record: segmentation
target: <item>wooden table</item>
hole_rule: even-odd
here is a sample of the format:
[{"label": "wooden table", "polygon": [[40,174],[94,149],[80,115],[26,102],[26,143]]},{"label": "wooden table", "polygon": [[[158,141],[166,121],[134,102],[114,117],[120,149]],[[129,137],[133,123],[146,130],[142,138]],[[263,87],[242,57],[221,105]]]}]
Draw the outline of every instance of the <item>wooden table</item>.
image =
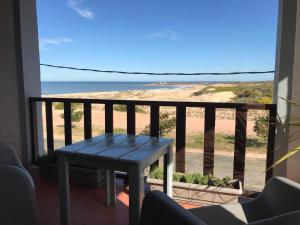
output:
[{"label": "wooden table", "polygon": [[172,174],[173,168],[172,149],[173,139],[159,138],[140,135],[106,134],[89,139],[61,148],[56,151],[58,157],[59,171],[60,207],[60,213],[61,225],[70,225],[70,207],[69,184],[69,172],[68,167],[70,162],[79,165],[97,168],[102,168],[106,169],[106,191],[107,195],[106,200],[108,205],[115,204],[116,200],[115,185],[115,171],[122,171],[127,172],[129,179],[129,225],[138,225],[140,216],[140,208],[144,193],[144,170],[164,155],[164,192],[170,196],[172,195]]}]

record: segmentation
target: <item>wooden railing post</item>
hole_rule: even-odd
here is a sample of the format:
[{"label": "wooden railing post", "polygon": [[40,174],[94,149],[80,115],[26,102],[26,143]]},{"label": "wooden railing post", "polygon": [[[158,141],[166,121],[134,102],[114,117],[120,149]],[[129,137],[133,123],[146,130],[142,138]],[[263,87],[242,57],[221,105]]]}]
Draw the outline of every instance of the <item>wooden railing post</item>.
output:
[{"label": "wooden railing post", "polygon": [[64,121],[65,137],[65,145],[69,145],[72,144],[72,130],[71,109],[71,103],[69,102],[64,102]]},{"label": "wooden railing post", "polygon": [[46,119],[46,123],[47,139],[47,153],[51,155],[54,154],[54,144],[53,127],[53,115],[52,102],[47,101],[45,104]]},{"label": "wooden railing post", "polygon": [[[151,105],[150,108],[150,136],[157,137],[159,137],[159,106],[157,105]],[[151,165],[150,169],[152,170],[159,166],[159,161],[157,161]]]},{"label": "wooden railing post", "polygon": [[91,119],[92,115],[91,110],[91,103],[86,102],[85,104],[84,102],[84,138],[87,139],[91,138],[92,136],[92,128]]},{"label": "wooden railing post", "polygon": [[127,107],[127,134],[134,135],[135,135],[136,131],[135,132],[136,128],[135,105],[133,104],[128,104]]},{"label": "wooden railing post", "polygon": [[186,135],[186,107],[181,105],[180,105],[176,107],[176,171],[184,173],[185,171],[185,155]]},{"label": "wooden railing post", "polygon": [[233,178],[235,179],[239,179],[243,184],[244,182],[245,165],[246,145],[246,141],[247,121],[247,109],[239,109],[239,107],[236,111],[236,116],[235,135],[234,156],[234,165]]},{"label": "wooden railing post", "polygon": [[105,105],[105,133],[113,133],[113,104],[107,103]]},{"label": "wooden railing post", "polygon": [[150,108],[150,136],[159,137],[159,106],[155,105],[152,105]]},{"label": "wooden railing post", "polygon": [[274,161],[274,156],[275,140],[275,136],[277,117],[277,108],[275,104],[269,111],[268,122],[268,133],[267,152],[267,156],[266,169],[268,169],[266,172],[266,178],[265,176],[266,183],[273,175],[273,168],[269,169],[270,166],[273,165]]},{"label": "wooden railing post", "polygon": [[31,154],[31,158],[32,162],[34,162],[38,159],[39,155],[38,149],[39,149],[38,145],[38,141],[39,137],[37,125],[37,102],[33,101],[30,97],[30,110],[29,108],[30,115],[30,119],[31,127],[30,125],[31,139],[31,145],[32,149]]},{"label": "wooden railing post", "polygon": [[215,119],[216,109],[212,107],[206,107],[205,110],[204,134],[204,144],[203,161],[204,159],[203,166],[203,174],[206,175],[210,174],[214,174],[214,149],[215,129]]}]

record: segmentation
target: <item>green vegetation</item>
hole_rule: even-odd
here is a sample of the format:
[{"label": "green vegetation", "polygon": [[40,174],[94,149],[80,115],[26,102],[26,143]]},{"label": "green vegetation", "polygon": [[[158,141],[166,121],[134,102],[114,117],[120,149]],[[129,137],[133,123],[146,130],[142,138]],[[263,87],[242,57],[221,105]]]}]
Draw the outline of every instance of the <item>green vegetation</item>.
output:
[{"label": "green vegetation", "polygon": [[[173,181],[188,183],[195,184],[212,186],[223,187],[232,187],[231,179],[230,177],[226,177],[222,179],[218,178],[213,175],[209,174],[210,175],[203,175],[199,173],[179,173],[175,172],[173,175]],[[150,171],[149,176],[150,178],[157,179],[163,179],[163,171],[161,168],[157,167],[154,170]]]},{"label": "green vegetation", "polygon": [[[121,112],[127,112],[127,105],[114,105],[113,108],[113,110]],[[136,113],[146,113],[146,111],[141,107],[136,106],[135,109]]]},{"label": "green vegetation", "polygon": [[121,112],[127,112],[127,105],[114,105],[113,108],[113,110]]},{"label": "green vegetation", "polygon": [[246,87],[248,86],[244,87],[243,86],[235,92],[233,92],[237,95],[233,100],[238,102],[253,103],[261,103],[265,104],[268,103],[272,103],[273,87],[273,83],[269,82],[264,82],[262,83],[254,86]]},{"label": "green vegetation", "polygon": [[[83,114],[83,112],[81,111],[76,111],[72,109],[71,110],[71,121],[74,122],[80,122],[82,118]],[[64,119],[64,113],[63,113],[59,115],[61,116],[60,117]]]},{"label": "green vegetation", "polygon": [[[59,102],[54,104],[54,109],[57,110],[64,110],[64,104],[63,102]],[[71,106],[71,110],[76,110],[82,106],[82,104],[80,103],[72,103]]]},{"label": "green vegetation", "polygon": [[[215,149],[223,151],[233,152],[234,146],[235,139],[234,135],[229,135],[220,133],[216,133],[215,136]],[[246,143],[247,151],[254,152],[259,152],[261,153],[266,151],[266,140],[261,138],[249,137],[247,137]],[[204,135],[205,134],[202,133],[198,134],[188,134],[187,137],[186,142],[186,146],[187,148],[198,149],[203,149],[204,139]]]},{"label": "green vegetation", "polygon": [[[127,133],[126,129],[120,128],[114,128],[113,131],[114,134],[126,134]],[[98,133],[101,134],[105,134],[105,130],[100,130],[99,128]]]},{"label": "green vegetation", "polygon": [[[159,134],[160,136],[164,136],[167,134],[168,134],[174,130],[176,126],[176,119],[175,117],[171,117],[169,112],[165,111],[164,111],[160,113],[159,118]],[[145,127],[145,128],[141,133],[141,134],[148,135],[150,134],[150,127],[149,125]]]},{"label": "green vegetation", "polygon": [[[81,103],[72,103],[71,106],[71,121],[74,122],[80,122],[83,116],[83,112],[78,110],[78,109],[83,106],[82,105]],[[60,103],[55,103],[54,106],[55,110],[63,110],[64,108],[64,103],[62,102],[58,102]],[[62,113],[61,112],[60,117],[64,119],[64,113]]]},{"label": "green vegetation", "polygon": [[235,92],[241,87],[237,86],[225,86],[221,87],[220,85],[220,87],[216,86],[217,87],[212,86],[208,86],[199,91],[193,93],[194,96],[197,96],[205,94],[213,93],[224,92],[228,92],[228,91],[236,93]]},{"label": "green vegetation", "polygon": [[254,125],[253,129],[257,136],[262,138],[265,139],[267,138],[268,134],[268,117],[266,116],[264,117],[258,117],[255,121],[255,127]]},{"label": "green vegetation", "polygon": [[[114,130],[113,128],[113,133],[116,134],[125,134],[128,132],[124,129],[120,128],[115,128]],[[104,134],[104,131],[103,132]]]},{"label": "green vegetation", "polygon": [[238,85],[230,86],[225,86],[221,87],[215,86],[209,86],[199,91],[193,93],[194,96],[198,96],[204,94],[212,93],[225,92],[231,91],[232,92],[237,96],[232,99],[234,102],[253,103],[260,103],[265,104],[270,103],[272,102],[273,86],[273,82],[260,82],[262,83],[252,84],[247,84],[243,83]]}]

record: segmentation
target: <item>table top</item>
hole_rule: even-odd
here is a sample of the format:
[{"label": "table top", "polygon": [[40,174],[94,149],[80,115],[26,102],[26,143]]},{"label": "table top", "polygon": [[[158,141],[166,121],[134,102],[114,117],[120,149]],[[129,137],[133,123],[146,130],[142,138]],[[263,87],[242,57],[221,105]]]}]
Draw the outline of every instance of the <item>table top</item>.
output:
[{"label": "table top", "polygon": [[138,164],[153,160],[153,157],[157,159],[167,152],[167,148],[172,145],[174,139],[151,137],[149,136],[139,135],[113,134],[109,133],[91,138],[71,145],[66,146],[55,151],[58,154],[62,154],[66,156],[90,158],[97,159],[108,160],[112,160],[122,162]]}]

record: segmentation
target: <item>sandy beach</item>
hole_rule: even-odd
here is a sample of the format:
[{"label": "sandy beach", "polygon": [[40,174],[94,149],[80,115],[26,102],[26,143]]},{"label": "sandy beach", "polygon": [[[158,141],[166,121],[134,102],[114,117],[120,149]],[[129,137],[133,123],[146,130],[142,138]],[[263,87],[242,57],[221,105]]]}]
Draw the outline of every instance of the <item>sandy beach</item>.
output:
[{"label": "sandy beach", "polygon": [[[59,97],[82,98],[87,98],[110,99],[115,99],[138,100],[155,100],[178,101],[195,101],[218,102],[226,102],[231,101],[231,99],[236,96],[231,92],[222,92],[210,94],[206,94],[198,96],[194,96],[193,93],[199,91],[208,86],[204,84],[173,84],[175,85],[170,84],[170,85],[178,87],[174,89],[166,89],[144,90],[119,91],[107,92],[99,92],[81,93],[63,94],[47,95],[47,97]],[[231,85],[238,85],[236,84],[222,84],[221,86]],[[221,85],[221,84],[208,85],[211,86],[217,86]]]}]

